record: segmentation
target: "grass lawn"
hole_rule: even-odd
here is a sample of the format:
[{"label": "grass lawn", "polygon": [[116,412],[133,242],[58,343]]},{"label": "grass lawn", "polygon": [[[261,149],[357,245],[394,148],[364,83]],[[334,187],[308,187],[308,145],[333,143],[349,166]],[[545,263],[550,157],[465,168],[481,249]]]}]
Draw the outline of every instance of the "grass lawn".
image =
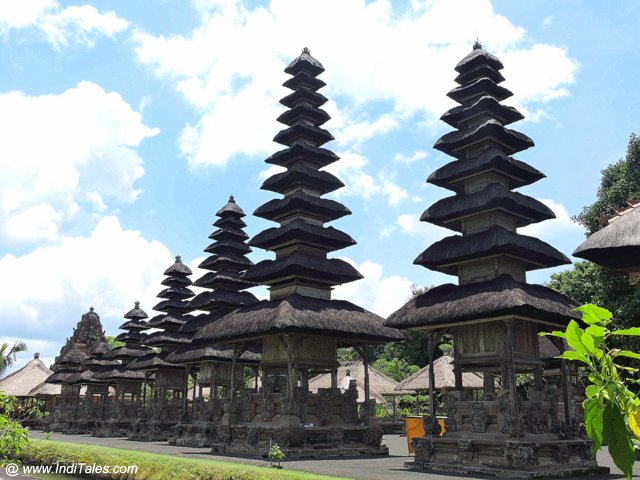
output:
[{"label": "grass lawn", "polygon": [[53,465],[57,463],[64,465],[83,462],[88,465],[113,466],[127,466],[136,465],[138,469],[135,475],[120,474],[114,475],[94,474],[85,478],[156,480],[234,480],[289,479],[293,480],[332,479],[338,478],[290,470],[286,468],[280,469],[253,466],[219,460],[193,459],[91,445],[86,445],[48,440],[31,439],[30,445],[20,453],[19,459],[25,464],[38,465]]}]

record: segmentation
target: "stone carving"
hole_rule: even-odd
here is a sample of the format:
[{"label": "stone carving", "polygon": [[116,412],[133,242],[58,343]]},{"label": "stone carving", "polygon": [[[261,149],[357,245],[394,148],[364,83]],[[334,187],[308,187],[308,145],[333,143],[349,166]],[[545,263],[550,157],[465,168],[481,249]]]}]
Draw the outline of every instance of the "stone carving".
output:
[{"label": "stone carving", "polygon": [[252,445],[256,445],[258,441],[259,437],[259,430],[257,427],[250,426],[247,430],[247,436],[246,440],[247,444]]},{"label": "stone carving", "polygon": [[333,428],[330,433],[329,435],[329,439],[332,445],[338,445],[342,443],[344,439],[344,430],[341,428]]},{"label": "stone carving", "polygon": [[532,402],[527,413],[526,421],[529,432],[533,434],[541,434],[545,433],[547,429],[545,422],[545,417],[541,402]]},{"label": "stone carving", "polygon": [[509,465],[518,466],[529,466],[536,465],[537,463],[536,449],[535,444],[510,441],[507,441],[506,445],[504,448],[504,456]]},{"label": "stone carving", "polygon": [[239,396],[238,405],[238,410],[239,416],[241,421],[246,422],[250,422],[252,419],[252,399],[250,391],[247,389],[242,389]]},{"label": "stone carving", "polygon": [[471,406],[471,423],[472,431],[478,433],[482,433],[486,432],[489,420],[485,406],[479,402],[473,402]]},{"label": "stone carving", "polygon": [[591,461],[595,460],[595,456],[592,450],[591,446],[591,442],[586,442],[583,445],[580,450],[580,454],[583,460],[587,461]]},{"label": "stone carving", "polygon": [[381,444],[382,438],[384,433],[382,428],[378,426],[369,426],[365,431],[364,436],[364,440],[367,445],[379,447]]},{"label": "stone carving", "polygon": [[221,423],[221,419],[224,414],[224,404],[222,399],[215,397],[210,400],[210,402],[214,402],[208,407],[211,409],[211,421],[217,424]]},{"label": "stone carving", "polygon": [[299,417],[301,421],[305,422],[307,413],[306,409],[307,390],[300,387],[296,387],[294,394],[295,414]]},{"label": "stone carving", "polygon": [[304,427],[300,426],[289,427],[288,431],[289,441],[289,445],[293,447],[300,447],[304,446],[306,438],[306,431]]},{"label": "stone carving", "polygon": [[557,446],[553,449],[552,453],[554,460],[558,463],[568,463],[570,459],[569,450],[567,445],[562,444]]},{"label": "stone carving", "polygon": [[436,447],[431,438],[429,437],[419,437],[413,439],[411,444],[414,449],[415,455],[415,461],[422,466],[423,469],[426,469],[426,464],[430,463],[434,457],[436,453]]},{"label": "stone carving", "polygon": [[217,436],[218,442],[223,443],[230,443],[231,439],[231,427],[227,425],[220,425],[217,429]]},{"label": "stone carving", "polygon": [[263,394],[267,395],[271,393],[278,393],[287,391],[287,376],[284,374],[278,373],[274,373],[266,376],[265,382],[265,386],[263,390]]},{"label": "stone carving", "polygon": [[[321,425],[327,425],[331,423],[333,399],[330,390],[319,390],[319,396],[317,406],[317,415],[320,421]],[[357,404],[356,406],[356,413],[357,411]]]},{"label": "stone carving", "polygon": [[458,445],[457,458],[459,462],[470,462],[476,460],[478,455],[477,447],[472,440],[459,440]]},{"label": "stone carving", "polygon": [[351,384],[344,394],[344,418],[346,423],[356,423],[358,414],[357,409],[358,411],[357,400],[358,396],[357,387]]},{"label": "stone carving", "polygon": [[444,396],[444,406],[447,416],[445,420],[445,430],[449,432],[454,432],[458,431],[457,414],[458,410],[456,406],[456,397],[450,393]]},{"label": "stone carving", "polygon": [[270,393],[264,397],[262,402],[261,411],[262,421],[271,421],[273,414],[273,400]]},{"label": "stone carving", "polygon": [[511,414],[510,397],[510,393],[507,391],[502,391],[498,397],[499,401],[500,423],[500,432],[507,434],[511,437],[520,437],[524,435],[524,419],[512,416]]},{"label": "stone carving", "polygon": [[289,447],[289,429],[285,427],[279,427],[274,432],[274,442],[278,444],[281,447]]}]

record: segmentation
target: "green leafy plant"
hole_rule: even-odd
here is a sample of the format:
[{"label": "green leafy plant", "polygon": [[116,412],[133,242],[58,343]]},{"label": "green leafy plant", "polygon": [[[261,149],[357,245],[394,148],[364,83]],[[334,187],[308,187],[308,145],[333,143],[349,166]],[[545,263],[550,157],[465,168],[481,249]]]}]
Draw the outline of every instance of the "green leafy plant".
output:
[{"label": "green leafy plant", "polygon": [[640,399],[627,386],[626,375],[636,373],[639,369],[619,364],[620,357],[640,360],[640,354],[632,351],[609,347],[606,342],[617,337],[640,337],[640,327],[617,329],[612,325],[612,312],[592,304],[588,304],[576,309],[582,313],[582,320],[587,326],[582,329],[576,321],[571,320],[564,332],[558,331],[540,334],[563,338],[571,348],[563,353],[560,358],[580,362],[586,366],[589,384],[586,388],[586,399],[583,403],[586,431],[592,442],[592,452],[597,452],[605,443],[614,462],[630,480],[635,459],[634,447],[631,438],[631,433],[640,439]]},{"label": "green leafy plant", "polygon": [[0,465],[4,466],[7,461],[13,458],[21,452],[21,450],[29,444],[29,431],[18,422],[9,418],[16,405],[16,397],[6,395],[3,391],[0,391]]},{"label": "green leafy plant", "polygon": [[[285,459],[286,455],[285,454],[277,443],[274,443],[271,447],[268,453],[268,457],[271,462],[271,467],[276,468],[281,468],[281,462]],[[275,465],[276,460],[278,464]]]}]

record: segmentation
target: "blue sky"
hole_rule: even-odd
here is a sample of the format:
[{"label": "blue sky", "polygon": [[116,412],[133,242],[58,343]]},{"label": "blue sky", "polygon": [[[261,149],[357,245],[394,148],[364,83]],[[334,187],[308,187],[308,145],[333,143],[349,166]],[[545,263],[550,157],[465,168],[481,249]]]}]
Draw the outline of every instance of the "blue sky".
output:
[{"label": "blue sky", "polygon": [[[513,126],[533,139],[537,146],[516,156],[543,171],[548,178],[520,190],[547,203],[559,218],[523,230],[546,240],[568,255],[582,241],[585,232],[569,218],[594,200],[602,169],[623,156],[629,134],[640,131],[639,50],[634,37],[640,17],[639,2],[605,2],[497,0],[439,1],[278,0],[244,3],[231,0],[121,0],[97,1],[15,0],[0,4],[0,341],[26,340],[30,348],[21,363],[38,350],[49,363],[84,311],[94,305],[108,334],[116,334],[123,315],[138,299],[150,315],[164,270],[178,253],[195,269],[204,254],[215,213],[232,193],[246,213],[250,236],[271,225],[250,213],[275,195],[258,188],[271,171],[262,160],[281,147],[270,140],[282,126],[275,119],[284,109],[277,101],[286,94],[284,67],[306,46],[324,65],[326,108],[333,119],[325,125],[337,140],[326,145],[343,159],[329,168],[348,186],[332,194],[354,213],[332,224],[357,239],[357,245],[336,253],[358,266],[366,279],[336,288],[335,294],[386,316],[405,302],[413,285],[433,285],[456,280],[411,264],[420,251],[450,232],[417,221],[424,208],[450,193],[424,182],[429,173],[450,160],[432,148],[438,137],[451,129],[437,118],[454,104],[445,95],[454,85],[454,65],[469,51],[476,36],[505,64],[506,85],[515,95],[504,103],[518,107],[527,118]],[[547,282],[552,269],[529,274],[531,282]],[[268,255],[257,250],[250,255],[255,263]]]}]

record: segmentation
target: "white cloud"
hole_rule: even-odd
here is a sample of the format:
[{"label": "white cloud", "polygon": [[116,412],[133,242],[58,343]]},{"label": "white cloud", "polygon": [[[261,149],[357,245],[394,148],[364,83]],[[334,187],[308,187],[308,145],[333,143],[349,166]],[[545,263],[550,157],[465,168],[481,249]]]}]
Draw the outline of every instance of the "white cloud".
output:
[{"label": "white cloud", "polygon": [[[280,85],[286,78],[281,68],[305,46],[310,47],[312,54],[325,63],[327,70],[322,77],[328,85],[322,93],[338,102],[325,105],[334,120],[327,125],[343,148],[353,150],[358,144],[411,122],[420,125],[426,119],[432,122],[453,104],[445,95],[454,85],[454,65],[469,52],[476,31],[489,50],[503,57],[516,104],[535,110],[537,105],[566,94],[568,85],[573,82],[576,65],[561,48],[550,45],[521,46],[526,31],[495,12],[489,0],[441,0],[411,3],[406,7],[392,6],[387,0],[326,0],[319,9],[312,0],[272,0],[265,6],[248,7],[241,1],[201,1],[195,3],[202,21],[189,35],[156,36],[140,31],[135,36],[138,57],[161,77],[174,82],[176,88],[202,115],[198,122],[185,128],[180,146],[190,165],[224,165],[237,154],[263,155],[274,150],[269,140],[278,128],[274,120],[283,109],[275,102],[287,93]],[[299,46],[291,47],[291,38],[300,39]],[[309,10],[314,11],[314,22],[307,21]],[[331,34],[327,35],[326,25],[331,25]],[[379,111],[372,115],[372,103]]]},{"label": "white cloud", "polygon": [[0,34],[6,35],[12,30],[18,29],[33,28],[39,30],[55,49],[72,43],[92,47],[97,37],[102,35],[110,37],[128,28],[129,22],[119,17],[113,12],[100,13],[96,8],[90,5],[79,5],[62,8],[56,0],[22,0],[11,2],[3,2],[0,6]]},{"label": "white cloud", "polygon": [[408,235],[421,238],[428,244],[430,244],[454,233],[450,230],[425,222],[420,221],[420,215],[416,214],[404,214],[399,215],[396,222],[402,232]]},{"label": "white cloud", "polygon": [[403,153],[398,153],[394,156],[394,160],[409,165],[419,160],[421,160],[427,157],[428,153],[422,149],[418,149],[410,155],[402,154]]},{"label": "white cloud", "polygon": [[557,218],[530,225],[518,230],[520,234],[536,237],[553,244],[559,240],[564,240],[568,237],[572,237],[579,238],[584,236],[584,228],[577,223],[572,221],[570,216],[565,206],[552,200],[539,198],[538,200],[544,204],[554,212]]},{"label": "white cloud", "polygon": [[40,351],[43,357],[53,357],[57,355],[64,339],[70,335],[80,316],[92,306],[100,316],[107,333],[115,335],[124,315],[138,299],[148,315],[158,300],[155,296],[162,288],[163,271],[172,263],[173,257],[165,246],[158,242],[145,239],[139,231],[124,230],[116,217],[109,216],[101,219],[89,237],[64,237],[55,246],[45,246],[19,257],[7,254],[0,258],[0,322],[7,337],[28,341],[31,352]]},{"label": "white cloud", "polygon": [[333,298],[347,300],[368,310],[372,311],[385,318],[405,304],[410,297],[412,282],[405,277],[396,275],[384,276],[382,266],[375,262],[368,260],[358,265],[349,258],[340,257],[354,266],[363,275],[363,279],[336,287],[333,293]]},{"label": "white cloud", "polygon": [[407,192],[401,188],[392,180],[393,176],[381,170],[375,178],[364,171],[369,162],[367,158],[359,153],[351,152],[339,153],[341,160],[327,166],[326,170],[340,178],[347,185],[334,193],[336,197],[360,196],[366,199],[371,198],[376,195],[382,195],[386,196],[388,202],[392,205],[396,205],[409,196]]},{"label": "white cloud", "polygon": [[134,184],[144,173],[143,162],[136,149],[145,138],[156,135],[159,131],[143,124],[140,114],[134,111],[117,93],[104,91],[100,86],[90,82],[82,82],[60,94],[32,96],[16,91],[0,94],[0,130],[3,139],[0,143],[0,164],[3,174],[0,178],[0,244],[7,242],[48,240],[55,239],[65,221],[69,221],[84,208],[99,212],[104,211],[109,202],[133,202],[141,192]]},{"label": "white cloud", "polygon": [[258,173],[258,178],[263,181],[272,176],[283,172],[287,169],[278,165],[272,165],[267,168],[263,170]]}]

